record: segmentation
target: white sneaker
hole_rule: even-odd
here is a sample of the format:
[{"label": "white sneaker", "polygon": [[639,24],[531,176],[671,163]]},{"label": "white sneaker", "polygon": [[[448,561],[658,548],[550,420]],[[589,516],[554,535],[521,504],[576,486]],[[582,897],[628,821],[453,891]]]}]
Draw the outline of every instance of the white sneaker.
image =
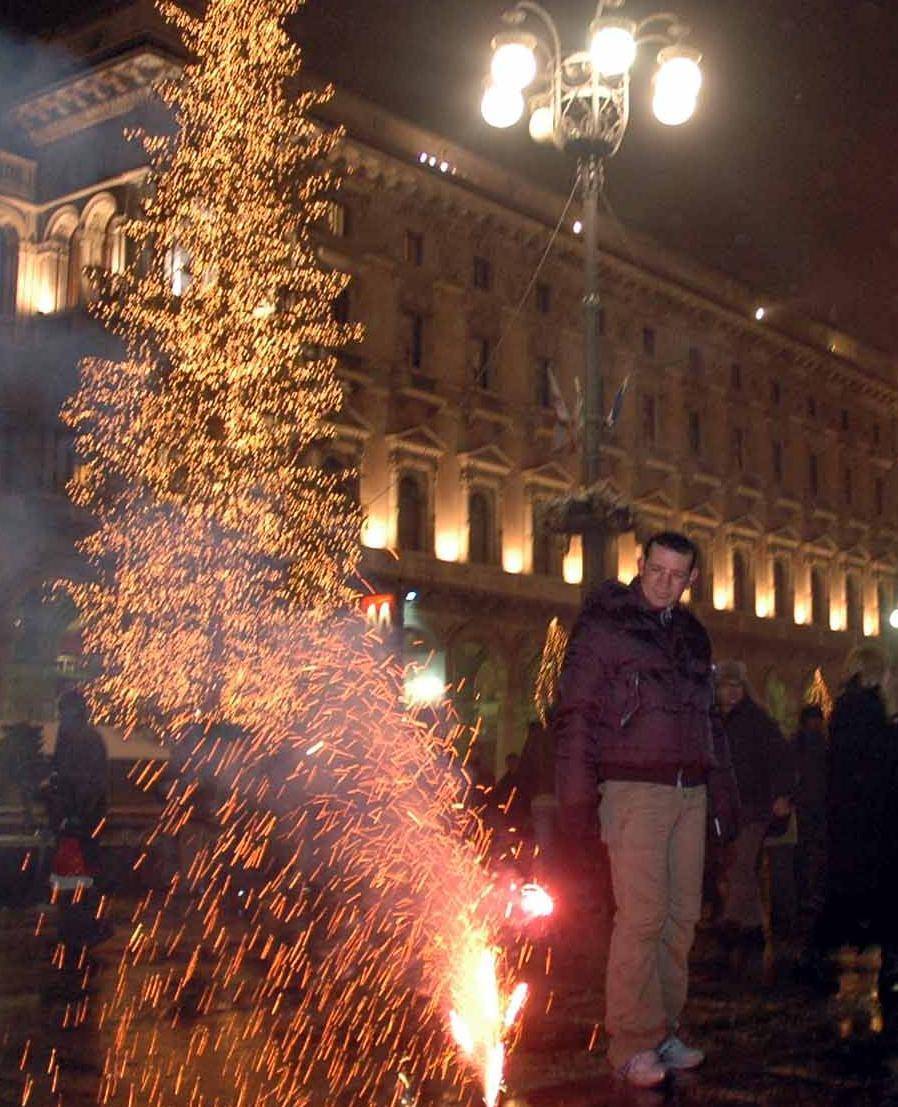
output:
[{"label": "white sneaker", "polygon": [[635,1087],[646,1088],[658,1086],[666,1079],[667,1069],[660,1059],[658,1053],[654,1050],[645,1050],[635,1054],[623,1065],[617,1071],[617,1075]]},{"label": "white sneaker", "polygon": [[671,1068],[682,1070],[694,1069],[701,1065],[705,1059],[705,1053],[698,1048],[688,1047],[678,1036],[671,1035],[657,1048],[657,1054],[662,1063]]}]

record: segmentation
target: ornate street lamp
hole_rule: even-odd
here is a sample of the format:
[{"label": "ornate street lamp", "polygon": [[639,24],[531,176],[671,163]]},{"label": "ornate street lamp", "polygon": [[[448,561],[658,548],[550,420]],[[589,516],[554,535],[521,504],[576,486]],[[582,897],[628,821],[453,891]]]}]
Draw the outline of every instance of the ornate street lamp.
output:
[{"label": "ornate street lamp", "polygon": [[[509,28],[494,37],[491,64],[480,107],[485,121],[493,127],[511,127],[529,110],[529,132],[533,140],[573,152],[577,158],[577,176],[583,207],[582,228],[584,247],[585,399],[583,442],[583,481],[589,506],[576,528],[583,531],[583,579],[586,590],[598,583],[604,572],[604,537],[612,511],[597,501],[596,487],[600,474],[600,438],[603,415],[598,333],[600,304],[597,250],[598,208],[606,160],[619,150],[629,119],[629,75],[639,47],[660,47],[652,87],[652,110],[661,123],[672,126],[686,122],[694,112],[701,84],[700,54],[683,41],[690,30],[672,13],[656,13],[638,21],[608,13],[621,11],[627,0],[600,0],[588,31],[587,48],[564,55],[554,19],[536,0],[520,0],[502,16]],[[531,16],[542,25],[538,36],[523,26]]]}]

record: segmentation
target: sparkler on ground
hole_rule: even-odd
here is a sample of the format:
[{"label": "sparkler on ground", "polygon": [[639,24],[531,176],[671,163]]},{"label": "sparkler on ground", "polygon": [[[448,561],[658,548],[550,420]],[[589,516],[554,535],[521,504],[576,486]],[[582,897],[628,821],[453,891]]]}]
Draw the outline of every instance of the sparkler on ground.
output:
[{"label": "sparkler on ground", "polygon": [[413,1084],[438,1075],[463,1080],[447,1032],[451,1020],[493,1105],[499,1092],[504,1048],[526,996],[497,945],[503,923],[483,861],[487,839],[445,768],[451,740],[400,707],[401,676],[360,619],[341,613],[353,601],[347,580],[358,558],[359,511],[310,456],[342,398],[334,351],[359,334],[333,319],[333,302],[348,278],[317,265],[313,230],[325,215],[334,182],[326,166],[337,140],[309,118],[319,94],[284,92],[300,56],[283,31],[289,0],[209,0],[202,22],[172,3],[161,8],[182,33],[193,60],[162,92],[179,126],[173,138],[144,137],[152,169],[141,216],[126,225],[136,264],[108,290],[99,314],[124,341],[123,360],[84,362],[81,390],[65,411],[84,461],[70,489],[76,502],[93,513],[98,529],[81,545],[94,573],[69,585],[81,612],[86,650],[104,660],[92,697],[125,729],[147,721],[171,737],[175,767],[162,816],[147,849],[170,840],[183,859],[161,891],[150,889],[136,909],[114,996],[99,1014],[111,1035],[100,1099],[149,1107],[207,1107],[220,1101],[222,1086],[233,1104],[364,1102],[400,1095],[397,1073]]}]

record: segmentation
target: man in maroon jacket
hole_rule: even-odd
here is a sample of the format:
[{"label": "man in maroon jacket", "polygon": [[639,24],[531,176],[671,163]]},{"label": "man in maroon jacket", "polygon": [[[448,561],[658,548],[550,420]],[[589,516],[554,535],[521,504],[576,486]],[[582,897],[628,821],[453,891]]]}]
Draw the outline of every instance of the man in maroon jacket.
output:
[{"label": "man in maroon jacket", "polygon": [[708,797],[710,793],[712,826],[720,837],[732,837],[738,818],[738,796],[724,736],[714,704],[710,641],[699,620],[678,602],[697,578],[696,547],[686,536],[665,531],[646,541],[638,577],[628,586],[608,580],[587,598],[571,636],[553,717],[557,762],[557,785],[562,824],[569,834],[588,833],[601,789],[600,828],[609,852],[616,911],[610,945],[606,990],[606,1027],[610,1037],[609,1060],[621,1076],[640,1088],[661,1084],[670,1070],[695,1068],[705,1059],[702,1051],[686,1046],[676,1034],[688,987],[688,957],[700,911]]}]

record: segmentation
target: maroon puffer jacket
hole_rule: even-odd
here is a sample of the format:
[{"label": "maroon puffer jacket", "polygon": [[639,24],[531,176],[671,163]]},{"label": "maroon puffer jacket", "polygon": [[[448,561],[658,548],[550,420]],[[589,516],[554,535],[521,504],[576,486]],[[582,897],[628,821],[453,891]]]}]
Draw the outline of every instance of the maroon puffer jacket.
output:
[{"label": "maroon puffer jacket", "polygon": [[575,625],[565,661],[552,721],[556,747],[557,792],[561,807],[595,806],[598,782],[611,779],[694,785],[708,782],[721,799],[711,805],[717,815],[735,819],[735,812],[721,810],[722,804],[739,807],[726,741],[714,703],[710,641],[701,623],[684,606],[671,609],[665,625],[661,614],[647,605],[637,578],[628,586],[607,580],[587,599]]}]

